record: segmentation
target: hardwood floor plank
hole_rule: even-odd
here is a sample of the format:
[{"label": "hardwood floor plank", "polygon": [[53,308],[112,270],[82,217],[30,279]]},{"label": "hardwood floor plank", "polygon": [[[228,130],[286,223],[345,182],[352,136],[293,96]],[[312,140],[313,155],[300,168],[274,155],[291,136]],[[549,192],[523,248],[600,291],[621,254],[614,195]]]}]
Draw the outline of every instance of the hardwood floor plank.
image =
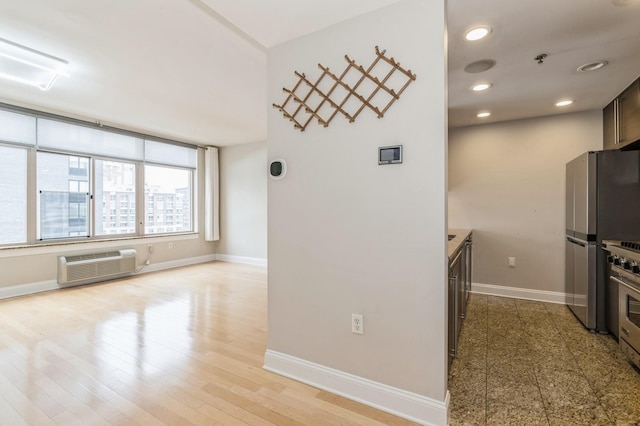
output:
[{"label": "hardwood floor plank", "polygon": [[28,424],[25,420],[23,416],[0,394],[0,425],[28,426]]},{"label": "hardwood floor plank", "polygon": [[301,397],[299,393],[290,393],[285,389],[279,392],[264,387],[260,392],[262,395],[266,395],[286,406],[293,406],[305,413],[304,418],[309,420],[311,424],[318,425],[330,425],[353,426],[357,425],[376,426],[382,426],[386,423],[380,423],[371,419],[368,419],[356,413],[337,407],[329,407],[325,404],[315,399],[315,395],[310,398],[307,396]]},{"label": "hardwood floor plank", "polygon": [[37,381],[38,386],[45,392],[64,406],[68,412],[81,422],[94,424],[97,425],[106,425],[110,424],[100,417],[88,407],[82,403],[69,393],[58,383],[47,377],[40,377]]},{"label": "hardwood floor plank", "polygon": [[4,399],[6,401],[19,413],[27,424],[41,424],[45,425],[53,423],[48,415],[43,412],[28,396],[24,394],[2,375],[0,375],[0,393]]},{"label": "hardwood floor plank", "polygon": [[84,426],[74,415],[66,411],[65,412],[55,417],[53,420],[57,425],[62,426]]},{"label": "hardwood floor plank", "polygon": [[270,404],[260,404],[222,387],[214,383],[208,383],[203,389],[204,391],[223,399],[234,405],[241,406],[247,411],[272,423],[281,426],[303,426],[304,424],[297,421],[287,415],[287,413],[281,413],[274,411]]}]

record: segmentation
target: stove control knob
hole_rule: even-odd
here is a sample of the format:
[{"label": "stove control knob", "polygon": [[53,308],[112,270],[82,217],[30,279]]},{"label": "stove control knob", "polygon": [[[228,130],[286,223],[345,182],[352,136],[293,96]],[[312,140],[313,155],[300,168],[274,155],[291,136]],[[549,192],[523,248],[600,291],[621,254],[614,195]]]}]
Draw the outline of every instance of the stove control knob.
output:
[{"label": "stove control knob", "polygon": [[621,263],[621,259],[619,257],[615,256],[613,262],[613,264],[619,266]]},{"label": "stove control knob", "polygon": [[623,265],[624,269],[626,270],[630,270],[632,265],[631,266],[631,262],[627,261],[625,261]]},{"label": "stove control knob", "polygon": [[640,273],[640,265],[636,264],[638,263],[633,262],[631,269],[631,272],[635,274],[636,274]]},{"label": "stove control knob", "polygon": [[607,262],[609,263],[613,263],[614,261],[614,257],[613,255],[609,255],[607,258]]}]

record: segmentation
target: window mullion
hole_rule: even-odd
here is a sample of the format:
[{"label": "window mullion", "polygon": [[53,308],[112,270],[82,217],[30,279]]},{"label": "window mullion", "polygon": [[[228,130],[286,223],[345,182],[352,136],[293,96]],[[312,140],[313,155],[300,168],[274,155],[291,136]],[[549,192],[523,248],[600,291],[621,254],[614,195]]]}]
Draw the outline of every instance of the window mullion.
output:
[{"label": "window mullion", "polygon": [[146,210],[145,205],[146,207],[145,179],[143,163],[137,162],[136,166],[136,225],[137,235],[144,235],[145,220]]},{"label": "window mullion", "polygon": [[36,243],[37,233],[37,225],[36,225],[38,217],[37,212],[37,190],[36,167],[36,154],[37,150],[34,148],[29,148],[27,154],[27,243],[31,245]]},{"label": "window mullion", "polygon": [[89,164],[89,210],[88,214],[89,226],[89,238],[95,237],[96,233],[95,227],[97,219],[95,213],[96,212],[95,205],[95,196],[96,192],[95,183],[96,182],[95,175],[96,167],[95,162],[95,158],[91,156]]}]

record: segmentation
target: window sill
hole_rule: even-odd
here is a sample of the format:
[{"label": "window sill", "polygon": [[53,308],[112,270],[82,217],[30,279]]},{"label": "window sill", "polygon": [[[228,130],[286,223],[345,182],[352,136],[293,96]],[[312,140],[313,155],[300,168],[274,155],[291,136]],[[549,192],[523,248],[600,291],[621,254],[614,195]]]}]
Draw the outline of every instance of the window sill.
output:
[{"label": "window sill", "polygon": [[180,234],[151,235],[142,237],[140,236],[86,240],[63,242],[59,241],[48,243],[42,243],[31,245],[26,245],[6,247],[0,248],[0,258],[59,253],[82,250],[96,250],[115,247],[124,247],[132,245],[151,244],[162,242],[170,242],[184,240],[194,240],[199,238],[200,234],[196,233],[184,233]]}]

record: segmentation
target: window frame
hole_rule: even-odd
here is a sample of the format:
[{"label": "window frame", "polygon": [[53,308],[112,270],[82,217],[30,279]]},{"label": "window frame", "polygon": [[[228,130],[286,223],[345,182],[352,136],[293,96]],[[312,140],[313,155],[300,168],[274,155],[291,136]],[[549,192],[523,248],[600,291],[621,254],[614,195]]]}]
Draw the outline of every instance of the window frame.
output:
[{"label": "window frame", "polygon": [[[145,200],[144,211],[141,217],[142,236],[143,235],[147,236],[152,235],[156,236],[161,235],[167,235],[187,233],[196,233],[196,216],[195,212],[197,203],[195,201],[197,174],[197,168],[191,168],[187,167],[146,162],[142,166],[142,170],[145,180],[143,183],[143,190],[146,185],[146,166],[157,167],[186,171],[189,173],[189,181],[190,213],[190,224],[191,230],[182,231],[146,233],[145,229],[150,215],[153,215],[153,220],[155,223],[158,215],[155,208],[149,212],[146,203],[149,197],[146,192],[142,195]],[[164,207],[167,201],[163,199],[162,202]],[[166,222],[163,220],[163,225],[166,229]],[[175,204],[171,204],[174,211],[175,211]],[[172,222],[171,227],[175,227],[175,222]],[[163,206],[163,212],[165,209]]]},{"label": "window frame", "polygon": [[[139,162],[128,160],[108,158],[100,156],[91,157],[90,167],[91,169],[92,183],[90,186],[91,191],[92,211],[92,220],[91,239],[112,239],[118,237],[126,237],[145,236],[138,233],[139,229],[137,224],[140,220],[138,204],[139,199],[138,194],[140,187],[138,170],[142,166]],[[97,170],[96,161],[102,161],[117,162],[125,164],[134,164],[134,169],[135,189],[133,194],[135,201],[135,212],[134,231],[129,233],[122,233],[97,235],[96,231],[98,216],[96,206],[98,202],[102,202],[97,197],[97,190],[96,186],[97,180],[95,175]],[[108,222],[105,218],[104,223],[111,222],[112,216],[110,207],[111,203],[109,203],[109,209],[103,208],[103,213],[108,212]],[[115,213],[116,223],[118,223],[118,219],[122,214],[115,208]],[[126,209],[130,212],[131,208],[129,204]],[[111,195],[108,200],[111,201]],[[115,200],[117,203],[117,195]],[[130,216],[129,212],[126,216]]]},{"label": "window frame", "polygon": [[[26,232],[26,241],[5,243],[0,240],[0,248],[33,247],[66,244],[70,243],[155,237],[166,237],[198,234],[198,214],[197,185],[201,172],[198,166],[201,150],[195,145],[105,126],[56,115],[0,103],[0,112],[4,111],[33,118],[35,138],[34,142],[0,140],[0,146],[22,149],[26,152]],[[89,199],[87,206],[88,236],[72,236],[59,238],[41,239],[40,206],[37,157],[39,153],[47,153],[88,158],[88,187]],[[146,234],[145,230],[147,217],[144,169],[146,165],[178,169],[189,172],[189,214],[190,230],[170,231]],[[49,145],[42,148],[38,142],[38,119],[53,120],[73,126],[87,127],[102,132],[107,132],[131,137],[142,142],[142,157],[135,159],[127,157],[120,158],[116,152],[106,154],[58,149]],[[103,203],[97,199],[96,162],[102,160],[133,164],[135,180],[133,196],[135,201],[135,215],[131,211],[131,198],[127,204],[127,221],[133,224],[134,232],[112,234],[96,235],[98,221],[111,222],[111,209],[103,206],[99,215],[96,202]],[[185,155],[192,161],[193,167],[165,163],[154,157],[154,161],[145,161],[145,149],[148,142],[172,145],[193,150],[193,152],[184,151]],[[121,217],[121,212],[116,210],[116,218]],[[170,163],[174,159],[168,158],[166,163]],[[171,228],[175,229],[175,217]],[[68,182],[66,190],[71,189]],[[78,189],[83,184],[77,183]]]},{"label": "window frame", "polygon": [[[34,225],[35,235],[35,240],[32,244],[49,244],[57,242],[80,241],[88,240],[92,237],[93,215],[93,209],[92,205],[93,195],[91,192],[92,186],[92,177],[91,173],[92,167],[92,160],[90,156],[76,153],[66,153],[57,151],[43,150],[36,148],[33,166],[34,186],[36,197],[34,201],[35,207],[35,221]],[[88,209],[86,229],[88,235],[84,236],[83,235],[53,238],[43,238],[41,210],[41,195],[43,191],[52,192],[58,192],[72,194],[82,194],[79,192],[72,192],[68,190],[68,181],[67,184],[67,191],[49,190],[44,190],[40,187],[38,179],[38,154],[58,155],[67,157],[67,168],[71,170],[71,164],[70,160],[75,157],[87,159],[87,179],[89,190],[86,194],[88,195],[87,205]]]}]

